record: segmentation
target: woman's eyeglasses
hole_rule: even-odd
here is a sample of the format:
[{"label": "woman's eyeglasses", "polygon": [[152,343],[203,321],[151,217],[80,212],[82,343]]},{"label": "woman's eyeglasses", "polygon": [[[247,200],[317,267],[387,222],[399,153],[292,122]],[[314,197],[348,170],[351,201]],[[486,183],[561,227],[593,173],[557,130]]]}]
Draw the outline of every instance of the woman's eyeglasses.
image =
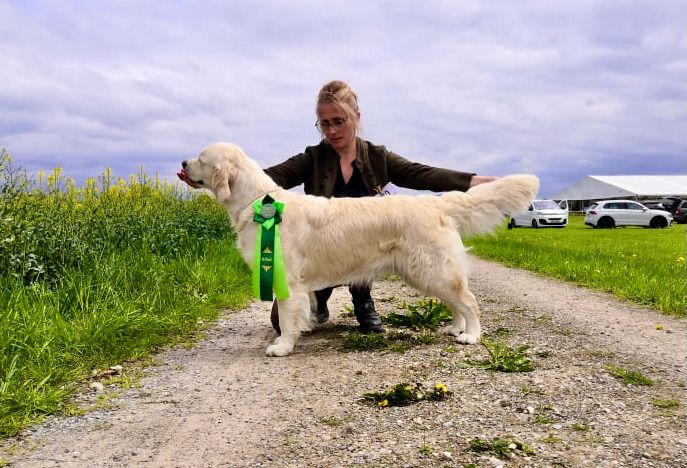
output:
[{"label": "woman's eyeglasses", "polygon": [[339,128],[346,122],[347,118],[338,117],[334,117],[331,121],[327,120],[318,120],[315,124],[316,128],[321,132],[325,132],[331,128]]}]

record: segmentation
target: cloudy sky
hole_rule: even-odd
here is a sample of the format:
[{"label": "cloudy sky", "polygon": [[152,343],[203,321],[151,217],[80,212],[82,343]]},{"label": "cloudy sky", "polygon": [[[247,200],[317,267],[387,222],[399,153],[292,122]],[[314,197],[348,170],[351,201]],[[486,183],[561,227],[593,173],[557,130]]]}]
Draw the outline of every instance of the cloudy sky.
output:
[{"label": "cloudy sky", "polygon": [[359,94],[365,138],[418,162],[488,175],[533,172],[542,178],[542,195],[552,194],[586,175],[685,174],[687,158],[687,7],[683,0],[449,1],[162,1],[0,0],[0,144],[29,172],[59,166],[76,179],[98,175],[107,166],[123,177],[136,172],[139,166],[173,180],[180,160],[195,155],[203,146],[219,140],[237,143],[266,168],[320,141],[314,125],[314,103],[319,86],[331,79],[347,80]]}]

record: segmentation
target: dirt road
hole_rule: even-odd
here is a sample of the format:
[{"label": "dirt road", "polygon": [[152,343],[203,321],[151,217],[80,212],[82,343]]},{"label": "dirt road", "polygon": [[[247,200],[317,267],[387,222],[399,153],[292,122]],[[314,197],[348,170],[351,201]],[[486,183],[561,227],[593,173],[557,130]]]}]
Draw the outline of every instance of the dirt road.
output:
[{"label": "dirt road", "polygon": [[[686,323],[621,302],[608,296],[475,258],[470,286],[481,304],[483,331],[511,345],[530,344],[536,370],[528,373],[501,373],[464,365],[466,356],[476,359],[488,356],[484,346],[458,346],[447,335],[404,352],[343,352],[341,337],[354,328],[354,319],[342,315],[350,300],[344,287],[337,290],[330,303],[333,320],[303,337],[294,355],[284,358],[265,358],[264,350],[274,336],[269,324],[269,305],[257,302],[240,312],[227,312],[195,348],[164,351],[157,359],[159,364],[145,370],[139,387],[126,390],[102,409],[78,417],[53,419],[4,444],[0,456],[18,467],[211,466],[468,466],[504,466],[496,452],[476,452],[475,438],[490,441],[497,437],[531,446],[533,455],[514,448],[505,466],[687,466],[687,434],[685,430]],[[454,393],[447,401],[419,403],[411,406],[378,408],[359,401],[365,392],[383,390],[401,382],[419,382],[429,387],[440,380]],[[399,281],[379,281],[373,290],[380,312],[396,311],[400,303],[417,301],[419,294]],[[630,385],[611,375],[609,366],[637,371],[656,382],[651,386]],[[83,395],[91,404],[97,395]]]}]

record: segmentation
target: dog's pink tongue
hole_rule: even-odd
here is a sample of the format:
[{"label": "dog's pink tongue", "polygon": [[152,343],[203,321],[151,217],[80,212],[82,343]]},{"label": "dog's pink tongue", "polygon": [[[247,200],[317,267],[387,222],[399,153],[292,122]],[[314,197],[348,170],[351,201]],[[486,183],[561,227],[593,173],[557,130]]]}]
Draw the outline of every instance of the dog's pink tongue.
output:
[{"label": "dog's pink tongue", "polygon": [[188,176],[184,169],[181,169],[177,174],[178,178],[193,188],[199,188],[200,186],[191,180]]}]

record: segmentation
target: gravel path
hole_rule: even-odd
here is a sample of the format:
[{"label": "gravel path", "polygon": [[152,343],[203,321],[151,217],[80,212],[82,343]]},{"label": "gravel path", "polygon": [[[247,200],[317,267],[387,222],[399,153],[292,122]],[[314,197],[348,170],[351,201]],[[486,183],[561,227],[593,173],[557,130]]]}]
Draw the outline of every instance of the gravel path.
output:
[{"label": "gravel path", "polygon": [[[294,354],[286,358],[266,358],[263,351],[274,335],[269,324],[269,305],[256,302],[241,312],[228,312],[208,333],[208,338],[191,349],[176,348],[159,354],[158,364],[144,370],[139,387],[123,391],[104,408],[71,418],[55,418],[3,444],[0,455],[16,467],[213,466],[461,466],[613,466],[666,467],[687,466],[687,434],[685,430],[686,323],[621,302],[612,297],[473,258],[471,288],[481,302],[483,331],[511,345],[530,344],[536,369],[528,373],[501,373],[464,365],[467,355],[476,360],[488,356],[484,346],[460,346],[446,336],[404,352],[343,352],[342,336],[354,328],[354,320],[342,313],[350,301],[346,289],[338,288],[331,300],[332,321],[304,336]],[[384,390],[403,381],[431,386],[440,380],[454,393],[446,401],[417,403],[413,406],[377,408],[359,401],[365,392]],[[397,281],[379,281],[373,290],[380,312],[396,311],[399,303],[417,301],[419,293]],[[530,456],[516,450],[504,463],[494,454],[470,451],[470,440],[499,438],[528,444],[535,452]],[[653,386],[628,385],[609,374],[608,365],[639,371],[656,382]],[[96,395],[87,392],[79,398],[84,406],[95,401]]]}]

